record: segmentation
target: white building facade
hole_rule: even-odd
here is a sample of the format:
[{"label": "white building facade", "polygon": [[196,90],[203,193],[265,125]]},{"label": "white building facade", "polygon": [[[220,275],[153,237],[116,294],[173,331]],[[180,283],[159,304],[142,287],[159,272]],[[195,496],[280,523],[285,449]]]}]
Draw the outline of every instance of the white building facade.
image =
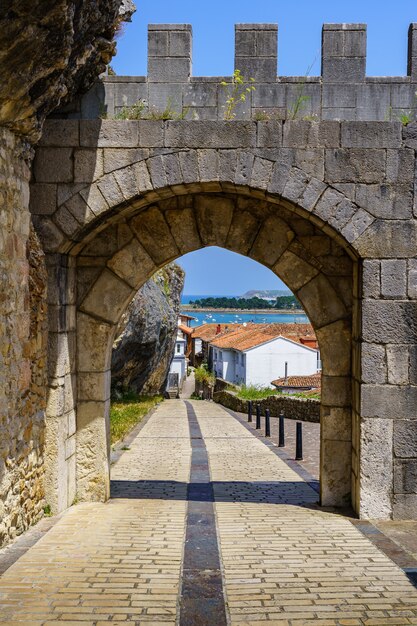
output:
[{"label": "white building facade", "polygon": [[271,381],[286,376],[300,376],[315,374],[321,368],[320,355],[318,350],[284,337],[280,336],[244,350],[239,349],[213,346],[213,370],[216,376],[236,385],[252,385],[272,388]]}]

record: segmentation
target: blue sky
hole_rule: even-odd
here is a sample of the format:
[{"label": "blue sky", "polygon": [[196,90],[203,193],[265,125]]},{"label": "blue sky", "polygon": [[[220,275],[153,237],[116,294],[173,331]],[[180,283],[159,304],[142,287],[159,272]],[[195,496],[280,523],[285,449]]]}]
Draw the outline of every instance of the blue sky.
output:
[{"label": "blue sky", "polygon": [[[417,21],[417,0],[404,0],[400,3],[371,0],[317,0],[300,0],[293,2],[274,0],[212,0],[205,2],[194,0],[178,0],[174,2],[166,0],[135,0],[138,8],[131,24],[125,26],[123,35],[118,39],[118,53],[112,64],[118,75],[147,75],[147,23],[190,23],[193,27],[193,76],[216,76],[229,75],[233,72],[234,52],[234,24],[242,22],[270,22],[279,24],[278,71],[279,75],[304,75],[312,62],[316,60],[310,75],[320,75],[321,26],[327,22],[362,22],[368,25],[367,75],[405,75],[407,62],[407,32],[409,23]],[[280,289],[284,286],[273,273],[251,260],[217,248],[209,248],[184,256],[179,262],[187,272],[185,294],[238,294],[250,289]]]}]

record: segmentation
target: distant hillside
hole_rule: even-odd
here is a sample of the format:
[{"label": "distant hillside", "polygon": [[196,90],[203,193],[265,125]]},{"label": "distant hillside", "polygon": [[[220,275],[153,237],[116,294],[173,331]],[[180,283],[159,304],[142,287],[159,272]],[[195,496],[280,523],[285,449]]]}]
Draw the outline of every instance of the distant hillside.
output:
[{"label": "distant hillside", "polygon": [[291,291],[283,289],[285,290],[251,290],[247,292],[238,298],[246,299],[255,298],[259,298],[265,300],[274,300],[278,297],[291,295]]}]

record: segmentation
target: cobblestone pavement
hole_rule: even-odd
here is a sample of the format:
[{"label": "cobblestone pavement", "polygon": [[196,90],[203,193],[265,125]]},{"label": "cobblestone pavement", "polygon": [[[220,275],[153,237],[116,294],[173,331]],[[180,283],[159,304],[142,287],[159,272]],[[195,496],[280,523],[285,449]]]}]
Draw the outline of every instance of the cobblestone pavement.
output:
[{"label": "cobblestone pavement", "polygon": [[[343,516],[318,509],[316,492],[289,466],[233,416],[216,404],[198,401],[184,403],[180,400],[166,402],[159,406],[112,469],[113,497],[107,504],[93,503],[74,506],[0,578],[0,624],[24,626],[56,626],[62,623],[72,626],[139,625],[218,626],[209,606],[223,602],[228,624],[235,626],[399,626],[417,624],[417,591],[400,569]],[[209,559],[211,551],[221,557],[215,589],[207,577],[203,559]],[[185,560],[193,561],[192,547],[199,551],[203,545],[204,558],[194,559],[185,585]],[[193,599],[194,618],[182,612],[182,593]],[[204,610],[197,612],[199,596]]]}]

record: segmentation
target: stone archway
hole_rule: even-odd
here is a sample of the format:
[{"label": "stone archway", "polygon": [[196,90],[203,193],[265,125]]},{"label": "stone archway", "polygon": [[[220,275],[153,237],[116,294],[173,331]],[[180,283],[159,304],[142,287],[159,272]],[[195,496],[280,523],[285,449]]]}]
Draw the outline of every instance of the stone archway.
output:
[{"label": "stone archway", "polygon": [[321,497],[323,504],[340,506],[348,504],[351,496],[351,484],[356,484],[356,477],[352,470],[352,443],[351,358],[352,344],[353,276],[356,265],[355,259],[329,235],[302,216],[302,210],[272,202],[268,199],[253,198],[247,193],[209,193],[204,187],[200,193],[187,193],[151,203],[138,209],[133,202],[104,229],[89,235],[86,243],[77,245],[77,367],[78,389],[77,418],[77,496],[82,499],[105,499],[109,494],[107,417],[109,408],[110,357],[115,324],[138,288],[160,267],[187,252],[212,244],[249,256],[273,270],[297,296],[308,314],[319,339],[323,363]]},{"label": "stone archway", "polygon": [[[322,503],[344,504],[349,496],[361,517],[372,517],[413,516],[413,494],[398,482],[394,493],[394,472],[410,473],[413,456],[404,441],[412,416],[414,361],[399,371],[397,367],[402,354],[411,359],[409,344],[415,345],[413,270],[415,220],[408,216],[409,197],[399,174],[392,185],[393,197],[404,200],[404,219],[385,219],[374,199],[376,183],[395,176],[385,152],[393,144],[398,159],[409,157],[407,139],[401,140],[401,127],[393,123],[284,122],[136,122],[51,120],[36,158],[31,198],[33,218],[48,256],[50,320],[50,388],[48,410],[49,459],[47,468],[49,499],[58,510],[70,505],[73,498],[104,499],[109,491],[104,421],[108,403],[110,346],[114,324],[134,292],[156,268],[190,250],[209,245],[219,245],[252,257],[274,270],[300,298],[319,336],[325,367],[322,422]],[[389,280],[390,271],[403,273],[398,289]],[[51,166],[59,157],[64,159],[63,165]],[[367,167],[370,159],[375,166],[370,175]],[[392,408],[391,399],[398,405],[398,416]],[[399,459],[393,454],[395,436]]]}]

